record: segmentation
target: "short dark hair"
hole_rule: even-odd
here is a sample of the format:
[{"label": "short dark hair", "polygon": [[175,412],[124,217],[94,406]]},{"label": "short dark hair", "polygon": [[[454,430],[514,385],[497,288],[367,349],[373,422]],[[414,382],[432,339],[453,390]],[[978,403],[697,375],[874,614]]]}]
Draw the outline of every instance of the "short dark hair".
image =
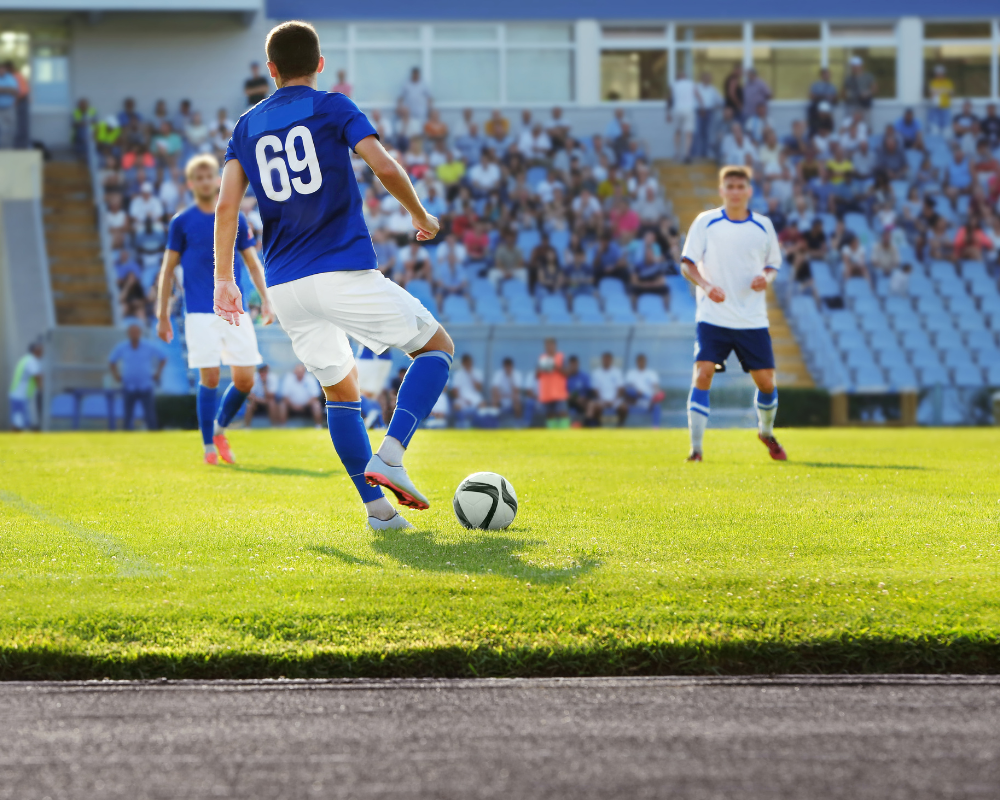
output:
[{"label": "short dark hair", "polygon": [[273,28],[266,38],[265,49],[268,61],[274,63],[281,78],[285,80],[309,76],[317,73],[320,56],[320,41],[315,29],[310,23],[299,21],[287,21]]}]

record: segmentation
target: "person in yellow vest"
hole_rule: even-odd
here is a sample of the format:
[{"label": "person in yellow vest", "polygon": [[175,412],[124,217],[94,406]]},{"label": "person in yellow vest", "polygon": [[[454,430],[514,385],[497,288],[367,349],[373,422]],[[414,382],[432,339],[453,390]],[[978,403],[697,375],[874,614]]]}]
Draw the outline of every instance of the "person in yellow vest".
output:
[{"label": "person in yellow vest", "polygon": [[31,406],[41,389],[43,380],[42,367],[43,346],[40,340],[29,345],[29,352],[20,359],[15,367],[9,391],[10,425],[13,431],[20,432],[33,427]]},{"label": "person in yellow vest", "polygon": [[950,126],[950,114],[951,102],[954,91],[954,85],[951,79],[947,77],[945,66],[939,63],[934,69],[934,78],[929,82],[928,90],[930,98],[928,112],[928,131],[944,135]]},{"label": "person in yellow vest", "polygon": [[119,141],[121,134],[121,128],[117,116],[113,115],[109,115],[97,124],[95,130],[95,140],[99,148],[103,150],[112,149]]},{"label": "person in yellow vest", "polygon": [[96,120],[96,110],[91,106],[86,98],[81,98],[77,102],[72,115],[73,139],[74,144],[81,152],[85,147],[85,131],[88,126],[93,127]]}]

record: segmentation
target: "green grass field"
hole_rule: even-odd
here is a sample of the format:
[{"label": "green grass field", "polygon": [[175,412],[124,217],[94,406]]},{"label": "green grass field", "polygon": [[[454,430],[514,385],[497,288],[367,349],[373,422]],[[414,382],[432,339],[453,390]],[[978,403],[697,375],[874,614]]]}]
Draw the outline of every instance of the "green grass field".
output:
[{"label": "green grass field", "polygon": [[[422,432],[413,442],[407,466],[434,503],[430,512],[408,514],[417,531],[372,534],[324,430],[234,432],[238,467],[202,467],[196,433],[4,435],[0,445],[0,678],[552,675],[684,673],[1000,671],[1000,434],[994,430],[781,430],[791,461],[772,463],[751,431],[709,430],[704,464],[685,465],[685,431]],[[451,494],[464,475],[482,468],[503,473],[517,489],[521,508],[512,529],[494,533],[465,531],[453,517]]]}]

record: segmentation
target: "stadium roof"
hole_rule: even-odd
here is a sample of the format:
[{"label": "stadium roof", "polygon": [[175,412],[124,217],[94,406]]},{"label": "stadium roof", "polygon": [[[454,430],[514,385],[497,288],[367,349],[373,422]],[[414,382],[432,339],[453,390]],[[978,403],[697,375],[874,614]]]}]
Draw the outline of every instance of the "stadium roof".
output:
[{"label": "stadium roof", "polygon": [[665,3],[660,0],[567,0],[509,0],[501,5],[463,0],[440,0],[415,6],[411,0],[380,0],[376,3],[346,3],[329,0],[266,0],[267,17],[274,19],[398,19],[405,20],[448,19],[454,20],[485,19],[651,19],[717,20],[728,19],[886,19],[908,16],[935,18],[981,18],[998,15],[1000,5],[994,0],[952,0],[945,4],[936,0],[840,0],[836,3],[806,3],[801,0],[769,0],[749,5],[745,0],[720,0],[693,7],[688,4]]},{"label": "stadium roof", "polygon": [[260,10],[262,5],[261,0],[144,0],[140,2],[133,0],[0,0],[0,11],[75,11],[91,13],[148,11],[152,12],[175,11],[180,12],[203,11],[253,13]]}]

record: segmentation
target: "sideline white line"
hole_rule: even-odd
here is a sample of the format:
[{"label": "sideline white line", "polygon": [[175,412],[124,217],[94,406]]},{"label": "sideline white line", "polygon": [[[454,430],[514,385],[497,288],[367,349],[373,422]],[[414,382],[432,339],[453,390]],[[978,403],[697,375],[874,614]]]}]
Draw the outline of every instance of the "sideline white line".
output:
[{"label": "sideline white line", "polygon": [[115,537],[105,533],[88,529],[63,519],[38,506],[27,501],[15,494],[0,489],[0,501],[17,510],[40,521],[69,533],[101,551],[106,557],[114,559],[117,575],[121,577],[153,577],[165,575],[162,570],[130,552],[124,543]]}]

